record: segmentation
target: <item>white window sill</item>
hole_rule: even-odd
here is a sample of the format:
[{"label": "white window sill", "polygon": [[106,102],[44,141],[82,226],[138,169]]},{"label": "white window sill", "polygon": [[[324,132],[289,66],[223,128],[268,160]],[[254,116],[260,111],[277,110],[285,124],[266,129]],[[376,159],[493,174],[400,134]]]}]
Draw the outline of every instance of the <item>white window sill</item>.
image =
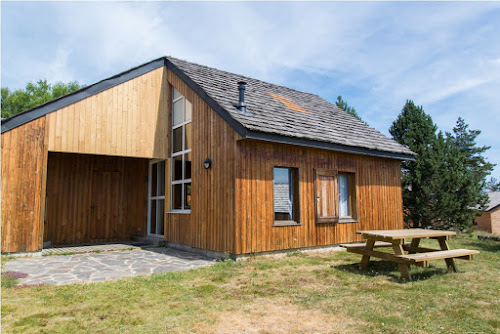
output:
[{"label": "white window sill", "polygon": [[165,213],[170,214],[190,214],[191,212],[191,210],[170,210],[172,211],[168,211]]}]

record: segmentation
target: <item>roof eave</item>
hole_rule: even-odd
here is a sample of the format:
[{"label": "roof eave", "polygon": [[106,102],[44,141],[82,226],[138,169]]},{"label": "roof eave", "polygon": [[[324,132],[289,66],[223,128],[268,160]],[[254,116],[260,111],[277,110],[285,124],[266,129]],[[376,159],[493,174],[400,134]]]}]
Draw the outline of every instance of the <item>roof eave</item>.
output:
[{"label": "roof eave", "polygon": [[415,156],[410,154],[391,152],[344,145],[306,139],[272,134],[254,131],[248,131],[244,139],[250,139],[259,140],[278,143],[295,145],[343,152],[364,155],[386,158],[400,160],[407,160],[411,161],[415,160]]},{"label": "roof eave", "polygon": [[170,70],[186,84],[190,88],[212,109],[232,128],[242,137],[246,137],[247,129],[239,122],[232,117],[227,110],[223,108],[220,104],[207,94],[207,92],[196,83],[183,71],[174,64],[167,58],[165,63],[168,69]]},{"label": "roof eave", "polygon": [[151,71],[161,67],[165,65],[165,56],[152,61],[125,71],[103,80],[89,86],[47,102],[41,105],[10,117],[1,121],[1,133],[8,131],[55,111],[94,95]]}]

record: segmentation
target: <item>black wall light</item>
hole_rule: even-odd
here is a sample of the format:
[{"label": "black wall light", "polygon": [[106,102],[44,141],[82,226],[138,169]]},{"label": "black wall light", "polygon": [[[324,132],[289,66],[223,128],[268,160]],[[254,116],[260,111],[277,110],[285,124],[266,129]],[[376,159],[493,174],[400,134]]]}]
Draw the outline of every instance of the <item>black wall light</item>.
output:
[{"label": "black wall light", "polygon": [[209,158],[205,158],[207,159],[204,162],[204,168],[207,169],[211,168],[212,162]]}]

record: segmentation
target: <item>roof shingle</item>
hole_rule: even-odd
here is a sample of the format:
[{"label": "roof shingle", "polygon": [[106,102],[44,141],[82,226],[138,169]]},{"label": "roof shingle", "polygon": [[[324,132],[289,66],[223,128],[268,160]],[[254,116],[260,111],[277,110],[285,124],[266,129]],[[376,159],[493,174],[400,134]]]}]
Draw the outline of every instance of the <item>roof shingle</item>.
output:
[{"label": "roof shingle", "polygon": [[[170,57],[166,58],[188,76],[233,118],[245,128],[250,131],[272,134],[282,136],[362,148],[370,150],[394,153],[411,156],[413,152],[363,122],[320,97],[316,95],[295,90],[259,80]],[[240,80],[247,83],[245,98],[248,114],[243,114],[237,109],[238,95],[237,84]],[[275,96],[283,97],[307,112],[300,112],[289,108]]]}]

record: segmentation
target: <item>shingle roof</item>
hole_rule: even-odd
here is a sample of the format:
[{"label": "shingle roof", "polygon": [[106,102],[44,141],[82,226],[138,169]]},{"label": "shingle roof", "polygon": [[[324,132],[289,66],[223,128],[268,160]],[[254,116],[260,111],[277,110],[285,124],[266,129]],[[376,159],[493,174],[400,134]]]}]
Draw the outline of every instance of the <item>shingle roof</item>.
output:
[{"label": "shingle roof", "polygon": [[[264,140],[362,154],[380,156],[398,159],[413,159],[414,153],[408,149],[318,96],[251,78],[170,57],[163,57],[128,70],[89,86],[31,109],[27,111],[2,120],[1,132],[3,133],[35,119],[146,73],[164,65],[171,70],[192,89],[218,114],[236,131],[244,138]],[[246,100],[248,113],[244,114],[237,109],[238,95],[237,85],[239,81],[247,81]]]},{"label": "shingle roof", "polygon": [[[166,58],[188,76],[235,120],[247,130],[252,132],[263,133],[311,141],[328,143],[371,150],[411,156],[413,152],[363,122],[320,97],[316,95],[299,91],[240,75],[196,64],[171,57]],[[236,107],[238,100],[238,93],[237,84],[240,80],[247,83],[245,98],[248,114],[243,114]],[[282,102],[273,95],[285,98],[308,112],[306,113],[290,109]]]},{"label": "shingle roof", "polygon": [[489,202],[485,210],[485,211],[489,211],[496,208],[496,207],[500,206],[500,192],[489,192],[487,194],[489,198]]}]

